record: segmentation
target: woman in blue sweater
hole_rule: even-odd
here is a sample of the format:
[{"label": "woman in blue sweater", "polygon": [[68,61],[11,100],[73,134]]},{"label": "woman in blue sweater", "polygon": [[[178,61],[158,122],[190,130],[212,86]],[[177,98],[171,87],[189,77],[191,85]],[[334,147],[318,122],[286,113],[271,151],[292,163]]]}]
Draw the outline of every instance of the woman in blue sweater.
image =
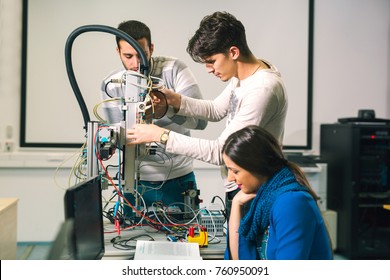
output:
[{"label": "woman in blue sweater", "polygon": [[223,148],[223,158],[228,171],[228,180],[233,181],[239,186],[240,190],[233,199],[228,228],[228,245],[225,255],[225,259],[246,259],[321,260],[333,259],[330,238],[316,201],[316,195],[310,186],[302,170],[295,164],[285,160],[280,144],[270,133],[258,126],[249,126],[232,134],[226,141]]}]

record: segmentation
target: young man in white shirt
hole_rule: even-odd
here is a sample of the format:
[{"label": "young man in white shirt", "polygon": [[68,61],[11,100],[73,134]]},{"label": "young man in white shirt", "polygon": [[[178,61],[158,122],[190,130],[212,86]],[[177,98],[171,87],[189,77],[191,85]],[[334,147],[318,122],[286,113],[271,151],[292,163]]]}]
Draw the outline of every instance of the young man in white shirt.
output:
[{"label": "young man in white shirt", "polygon": [[[244,25],[232,15],[226,12],[216,12],[203,18],[198,29],[190,40],[187,49],[194,61],[205,64],[207,72],[214,75],[222,81],[229,83],[220,95],[213,100],[198,100],[181,95],[170,90],[162,90],[166,95],[169,104],[178,115],[182,115],[202,118],[212,121],[220,121],[227,117],[226,128],[216,140],[197,139],[170,131],[167,138],[165,129],[154,125],[138,125],[128,131],[128,138],[132,140],[134,144],[164,141],[166,142],[166,151],[186,156],[217,165],[223,165],[221,150],[225,141],[230,134],[249,125],[257,125],[266,129],[282,144],[288,104],[285,87],[281,75],[275,66],[266,60],[257,58],[251,51],[247,43]],[[227,192],[227,206],[237,189],[237,185],[226,183],[225,187]]]}]

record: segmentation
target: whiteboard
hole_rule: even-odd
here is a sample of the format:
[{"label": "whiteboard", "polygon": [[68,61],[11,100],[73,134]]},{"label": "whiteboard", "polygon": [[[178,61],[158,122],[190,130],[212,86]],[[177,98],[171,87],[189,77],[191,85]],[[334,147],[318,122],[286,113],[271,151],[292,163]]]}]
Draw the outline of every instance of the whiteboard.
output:
[{"label": "whiteboard", "polygon": [[[284,149],[311,149],[311,126],[312,30],[312,10],[313,0],[241,0],[238,5],[237,0],[200,0],[196,1],[168,0],[131,1],[127,0],[67,0],[23,0],[23,31],[21,147],[79,147],[85,140],[85,133],[83,117],[78,103],[70,85],[66,71],[64,51],[67,38],[78,27],[88,25],[104,25],[116,28],[121,21],[132,19],[139,20],[147,24],[152,32],[152,41],[155,45],[154,56],[162,55],[179,57],[191,68],[199,84],[204,99],[213,99],[220,94],[227,84],[207,73],[203,64],[194,63],[186,51],[188,41],[197,29],[202,18],[218,10],[232,13],[243,23],[246,29],[248,43],[253,53],[259,58],[264,58],[277,66],[285,82],[289,101],[289,107],[285,126]],[[101,101],[100,85],[103,78],[113,70],[122,65],[116,52],[115,35],[99,32],[89,32],[81,35],[74,41],[72,51],[72,63],[76,79],[92,120],[94,120],[93,107]],[[210,123],[205,130],[191,132],[194,137],[209,139],[216,139],[225,127],[225,120],[217,123]]]}]

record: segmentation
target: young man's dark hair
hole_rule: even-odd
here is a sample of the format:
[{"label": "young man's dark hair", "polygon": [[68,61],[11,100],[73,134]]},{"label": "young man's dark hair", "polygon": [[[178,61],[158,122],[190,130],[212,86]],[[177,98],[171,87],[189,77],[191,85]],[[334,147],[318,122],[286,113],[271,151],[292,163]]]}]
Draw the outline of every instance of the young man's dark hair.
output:
[{"label": "young man's dark hair", "polygon": [[[118,29],[126,33],[131,36],[134,40],[139,40],[143,38],[145,38],[146,39],[149,46],[149,48],[152,44],[151,37],[151,32],[148,26],[141,22],[134,20],[128,20],[130,21],[125,21],[121,22],[118,26]],[[118,48],[120,48],[119,42],[122,38],[116,37],[116,40]]]},{"label": "young man's dark hair", "polygon": [[200,23],[200,27],[199,28],[189,42],[187,47],[187,51],[194,61],[197,62],[203,63],[207,57],[220,53],[226,54],[229,50],[231,46],[235,46],[239,49],[242,56],[246,57],[252,54],[248,46],[246,39],[245,29],[242,23],[229,13],[225,12],[217,12],[204,17]]}]

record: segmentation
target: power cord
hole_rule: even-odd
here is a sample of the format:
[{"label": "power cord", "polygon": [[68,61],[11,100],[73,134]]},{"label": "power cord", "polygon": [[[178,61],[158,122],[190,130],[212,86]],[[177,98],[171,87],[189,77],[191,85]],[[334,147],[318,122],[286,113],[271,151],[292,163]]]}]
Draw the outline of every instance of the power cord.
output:
[{"label": "power cord", "polygon": [[223,210],[222,208],[221,212],[225,218],[226,221],[227,219],[227,211],[226,206],[223,199],[219,196],[214,196],[211,201],[211,203],[215,203],[214,202],[217,197],[221,202],[223,206]]},{"label": "power cord", "polygon": [[[130,238],[122,239],[121,236],[117,236],[111,239],[111,243],[113,244],[113,247],[122,250],[134,250],[136,247],[136,242],[139,238],[144,237],[148,237],[149,239],[149,241],[155,241],[153,237],[147,234],[141,234]],[[130,242],[134,243],[135,244],[130,244]]]}]

